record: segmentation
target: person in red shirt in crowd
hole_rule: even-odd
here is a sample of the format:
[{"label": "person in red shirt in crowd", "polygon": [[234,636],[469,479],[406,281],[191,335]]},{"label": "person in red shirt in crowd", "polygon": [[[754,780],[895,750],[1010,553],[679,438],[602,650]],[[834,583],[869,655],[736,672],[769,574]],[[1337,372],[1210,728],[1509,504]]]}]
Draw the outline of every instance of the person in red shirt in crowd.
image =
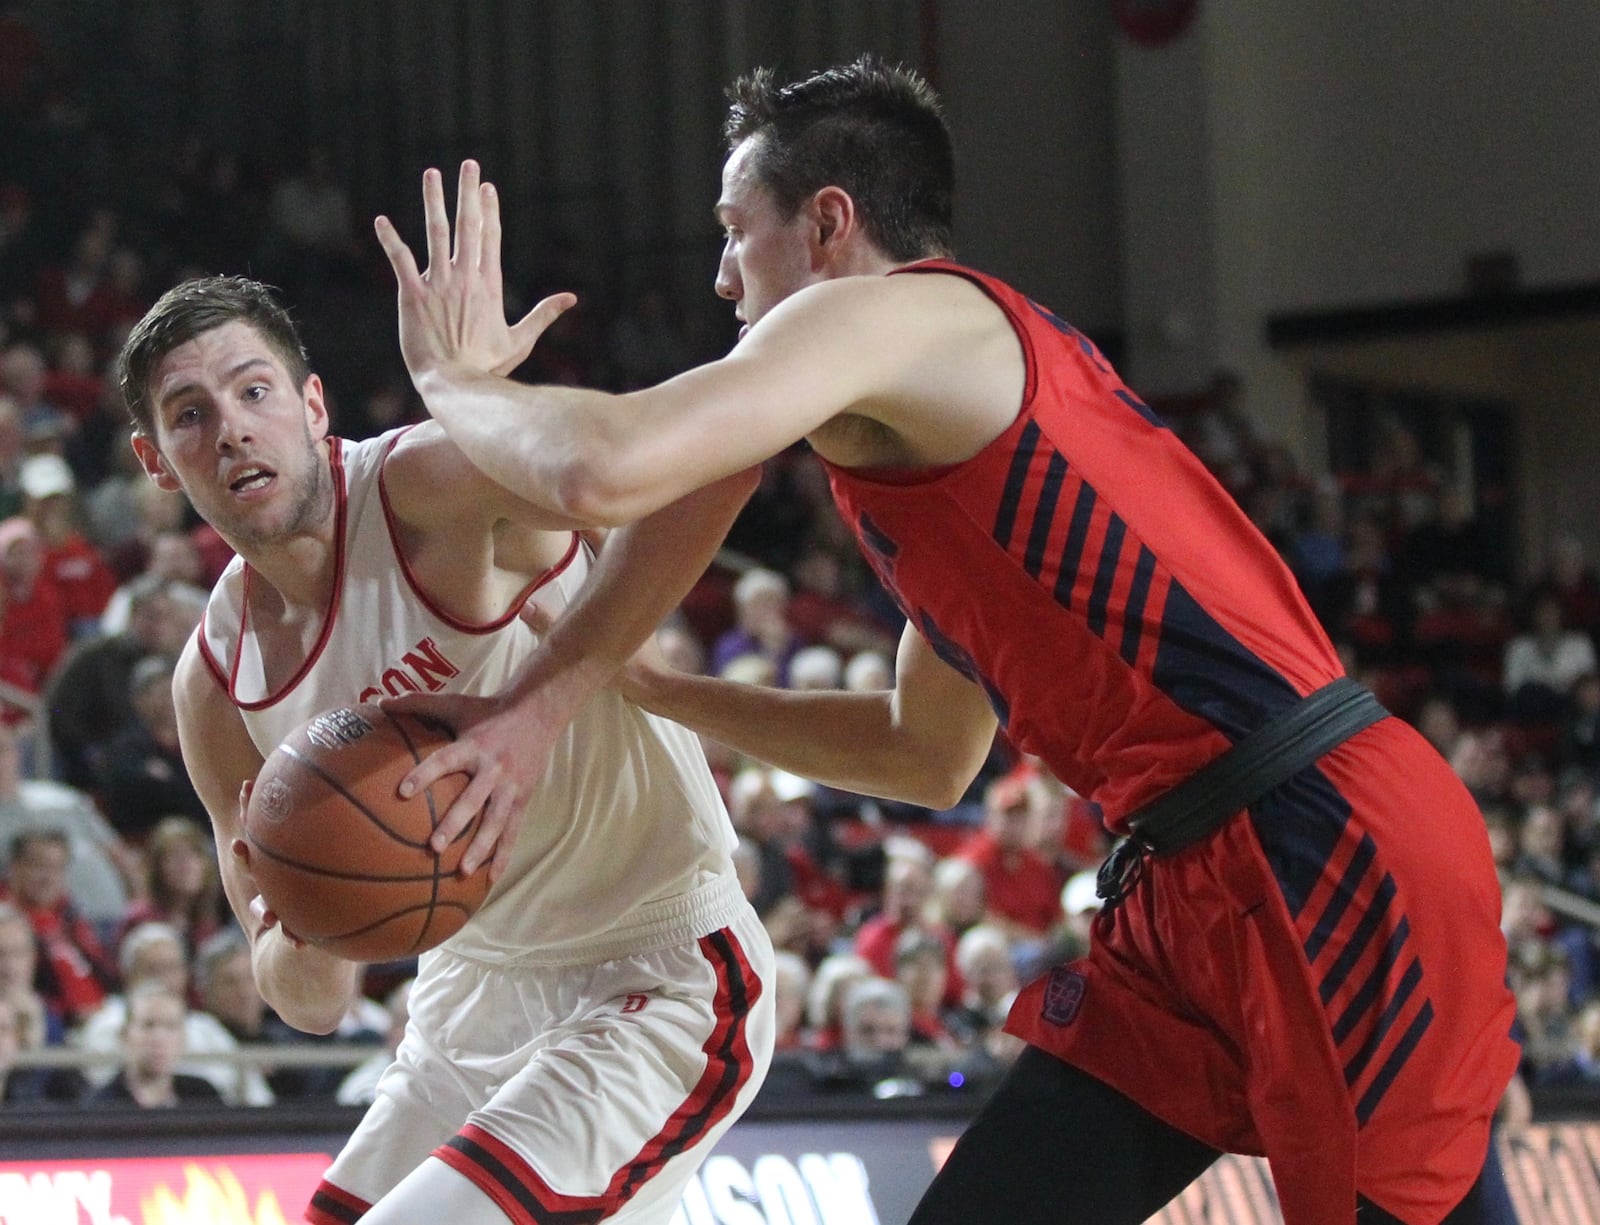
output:
[{"label": "person in red shirt in crowd", "polygon": [[12,841],[10,882],[0,893],[0,898],[11,901],[26,915],[40,942],[40,993],[47,1006],[60,1015],[71,1029],[98,1009],[117,984],[116,972],[90,924],[80,916],[66,889],[71,846],[65,833],[55,830],[37,829],[20,832]]},{"label": "person in red shirt in crowd", "polygon": [[912,928],[902,934],[894,948],[894,979],[905,988],[911,1007],[911,1042],[916,1045],[930,1046],[953,1052],[959,1049],[960,1044],[947,1023],[946,1011],[952,954],[948,945],[933,932]]},{"label": "person in red shirt in crowd", "polygon": [[68,624],[61,594],[46,569],[46,551],[44,541],[35,525],[25,517],[15,516],[0,522],[0,576],[7,594],[4,622],[0,627],[0,658],[6,678],[31,693],[38,694],[69,641]]},{"label": "person in red shirt in crowd", "polygon": [[858,928],[854,943],[854,951],[867,961],[879,976],[891,979],[896,977],[897,960],[896,951],[901,940],[910,933],[922,932],[937,940],[945,950],[946,988],[953,998],[959,998],[960,986],[954,963],[954,936],[947,928],[929,917],[928,908],[933,886],[931,858],[917,842],[904,845],[891,845],[888,851],[881,910]]},{"label": "person in red shirt in crowd", "polygon": [[69,464],[60,455],[45,453],[31,456],[22,463],[19,480],[24,496],[24,514],[38,531],[44,544],[44,570],[60,595],[69,635],[76,636],[97,630],[99,620],[119,581],[99,549],[78,529],[75,508],[76,482]]},{"label": "person in red shirt in crowd", "polygon": [[984,826],[965,841],[956,853],[976,864],[984,875],[988,914],[986,921],[997,924],[1014,939],[1038,939],[1048,934],[1061,918],[1059,893],[1061,885],[1054,867],[1035,850],[1038,829],[1046,809],[1053,801],[1044,782],[1037,774],[1027,770],[1013,772],[991,783],[985,793]]}]

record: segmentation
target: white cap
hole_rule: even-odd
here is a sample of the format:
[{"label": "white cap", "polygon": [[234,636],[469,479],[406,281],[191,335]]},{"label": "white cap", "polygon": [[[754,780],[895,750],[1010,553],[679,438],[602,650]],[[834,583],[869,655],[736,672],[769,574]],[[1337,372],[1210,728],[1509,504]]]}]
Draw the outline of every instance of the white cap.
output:
[{"label": "white cap", "polygon": [[32,456],[24,460],[20,467],[18,477],[20,488],[26,497],[40,499],[56,495],[72,493],[77,487],[71,468],[62,457],[49,453]]}]

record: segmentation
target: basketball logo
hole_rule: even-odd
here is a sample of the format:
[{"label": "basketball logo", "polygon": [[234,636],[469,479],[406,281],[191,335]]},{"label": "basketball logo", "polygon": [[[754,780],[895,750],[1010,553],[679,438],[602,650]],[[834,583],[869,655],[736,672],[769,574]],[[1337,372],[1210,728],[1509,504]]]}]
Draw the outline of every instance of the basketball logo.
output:
[{"label": "basketball logo", "polygon": [[273,777],[255,794],[254,798],[264,819],[273,823],[281,823],[288,815],[290,810],[291,790],[287,783],[281,778]]},{"label": "basketball logo", "polygon": [[306,737],[319,748],[330,751],[356,742],[373,730],[373,725],[357,711],[349,708],[339,708],[317,716],[306,726]]}]

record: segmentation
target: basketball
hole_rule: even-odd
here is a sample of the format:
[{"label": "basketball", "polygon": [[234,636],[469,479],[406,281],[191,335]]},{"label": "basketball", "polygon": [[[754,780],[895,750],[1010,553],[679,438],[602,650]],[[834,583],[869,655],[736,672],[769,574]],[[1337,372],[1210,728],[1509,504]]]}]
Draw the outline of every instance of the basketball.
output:
[{"label": "basketball", "polygon": [[358,962],[383,962],[412,957],[453,936],[480,906],[490,886],[486,868],[460,877],[457,867],[477,828],[478,818],[442,853],[434,853],[428,841],[467,779],[452,773],[407,801],[396,790],[407,773],[430,752],[454,739],[452,730],[437,720],[385,711],[373,703],[324,711],[301,726],[273,751],[257,776],[243,821],[252,873],[265,902],[288,931],[321,949]]}]

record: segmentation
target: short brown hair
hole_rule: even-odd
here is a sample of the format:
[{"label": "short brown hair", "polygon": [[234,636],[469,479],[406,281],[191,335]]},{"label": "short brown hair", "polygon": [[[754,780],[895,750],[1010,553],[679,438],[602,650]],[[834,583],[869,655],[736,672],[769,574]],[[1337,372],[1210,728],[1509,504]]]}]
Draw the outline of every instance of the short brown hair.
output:
[{"label": "short brown hair", "polygon": [[781,84],[770,69],[760,68],[738,79],[726,90],[730,104],[723,133],[730,152],[748,138],[760,137],[752,155],[758,181],[772,194],[784,218],[792,217],[805,200],[830,184],[845,190],[856,204],[867,236],[889,257],[904,262],[952,253],[954,168],[953,144],[937,96],[921,75],[905,67],[887,65],[877,56],[865,55],[850,63],[832,67],[790,84]]},{"label": "short brown hair", "polygon": [[256,330],[281,360],[296,386],[302,386],[310,373],[310,364],[301,338],[289,314],[270,287],[247,278],[215,276],[190,280],[168,289],[131,331],[117,360],[119,386],[135,431],[151,437],[155,433],[149,381],[156,367],[168,353],[199,336],[232,322],[244,322]]}]

